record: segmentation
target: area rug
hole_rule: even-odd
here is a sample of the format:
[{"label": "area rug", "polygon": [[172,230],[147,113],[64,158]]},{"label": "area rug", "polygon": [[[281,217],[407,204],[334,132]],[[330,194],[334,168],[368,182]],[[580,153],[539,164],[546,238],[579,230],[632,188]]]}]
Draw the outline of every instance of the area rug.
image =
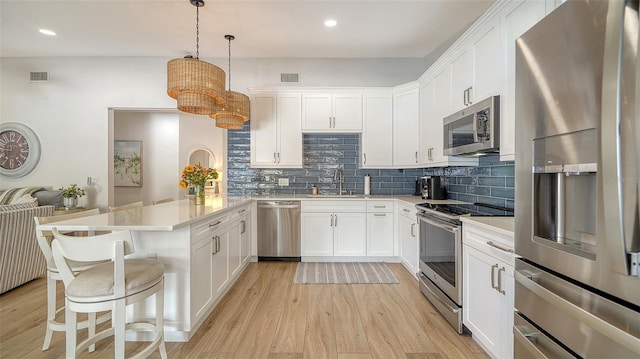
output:
[{"label": "area rug", "polygon": [[294,279],[294,284],[397,284],[398,280],[386,263],[380,262],[368,263],[370,262],[340,263],[335,263],[300,262],[297,267]]}]

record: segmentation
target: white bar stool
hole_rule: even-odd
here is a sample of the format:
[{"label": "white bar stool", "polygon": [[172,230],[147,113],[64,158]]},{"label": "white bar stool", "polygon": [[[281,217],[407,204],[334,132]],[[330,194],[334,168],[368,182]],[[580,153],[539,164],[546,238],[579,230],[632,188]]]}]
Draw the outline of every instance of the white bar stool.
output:
[{"label": "white bar stool", "polygon": [[[66,324],[56,319],[60,312],[64,311],[64,306],[57,308],[56,295],[57,287],[57,282],[62,280],[54,261],[50,243],[53,238],[51,231],[44,231],[36,230],[36,238],[46,261],[47,269],[47,314],[46,331],[42,350],[45,351],[49,348],[54,331],[66,331]],[[41,224],[45,224],[94,215],[101,214],[98,208],[62,215],[42,217],[34,217],[36,227]],[[90,336],[95,333],[95,325],[105,322],[111,318],[111,312],[96,318],[96,313],[90,313],[88,321],[82,321],[78,323],[77,329],[81,329],[88,328]],[[104,261],[96,263],[71,263],[74,272],[79,272]],[[91,346],[88,350],[93,351],[95,346]]]},{"label": "white bar stool", "polygon": [[[167,358],[164,340],[164,285],[164,266],[160,261],[147,258],[124,258],[135,252],[131,232],[127,230],[94,236],[78,237],[62,235],[53,227],[54,239],[52,243],[53,256],[65,286],[66,348],[66,358],[73,358],[91,345],[110,336],[114,336],[115,358],[125,358],[125,330],[146,331],[153,331],[155,335],[151,343],[135,355],[136,358],[146,358],[158,348],[163,359]],[[94,313],[106,310],[112,311],[112,327],[101,331],[77,344],[76,329],[77,313]],[[155,324],[144,322],[126,323],[126,305],[141,302],[153,295],[155,299]],[[69,260],[80,262],[93,262],[103,260],[111,260],[106,263],[97,265],[76,274],[68,264]]]}]

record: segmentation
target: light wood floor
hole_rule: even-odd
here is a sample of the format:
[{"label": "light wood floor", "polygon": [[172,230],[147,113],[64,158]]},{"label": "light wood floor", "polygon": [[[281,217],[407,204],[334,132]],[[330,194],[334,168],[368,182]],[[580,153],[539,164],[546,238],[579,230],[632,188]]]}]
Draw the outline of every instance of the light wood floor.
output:
[{"label": "light wood floor", "polygon": [[[259,262],[251,264],[188,343],[166,343],[169,358],[413,358],[489,358],[469,336],[459,336],[421,294],[417,283],[400,264],[390,264],[401,284],[333,285],[293,285],[296,263]],[[42,352],[41,348],[45,330],[44,321],[46,310],[45,280],[38,279],[0,296],[0,358],[64,358],[64,334],[54,333],[50,350]],[[95,353],[82,353],[81,358],[113,358],[111,338],[98,343]],[[127,343],[127,352],[132,354],[140,348],[139,344]],[[63,292],[59,290],[59,300],[63,301]],[[159,353],[154,353],[153,358],[159,358]]]}]

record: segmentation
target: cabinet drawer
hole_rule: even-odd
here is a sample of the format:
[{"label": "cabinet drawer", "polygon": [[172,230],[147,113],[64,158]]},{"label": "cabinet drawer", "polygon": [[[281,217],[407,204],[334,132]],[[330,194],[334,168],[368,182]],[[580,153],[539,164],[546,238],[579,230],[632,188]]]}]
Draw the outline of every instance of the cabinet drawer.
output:
[{"label": "cabinet drawer", "polygon": [[409,204],[405,202],[398,202],[397,204],[397,208],[398,214],[409,218],[415,218],[417,211],[417,210],[414,205]]},{"label": "cabinet drawer", "polygon": [[301,211],[304,212],[351,212],[364,213],[366,210],[366,201],[358,200],[352,200],[317,200],[301,201]]},{"label": "cabinet drawer", "polygon": [[231,212],[230,216],[232,220],[248,215],[250,212],[250,206],[248,205],[243,207],[235,209]]},{"label": "cabinet drawer", "polygon": [[509,265],[513,266],[514,264],[513,238],[510,238],[501,233],[493,232],[489,230],[464,223],[463,226],[463,244],[468,245],[484,253],[504,262]]},{"label": "cabinet drawer", "polygon": [[201,240],[206,237],[210,236],[213,231],[224,227],[228,224],[229,220],[229,215],[224,215],[198,222],[191,225],[191,243],[193,244]]},{"label": "cabinet drawer", "polygon": [[393,212],[394,208],[394,201],[390,200],[368,200],[366,206],[368,207],[366,208],[367,212]]}]

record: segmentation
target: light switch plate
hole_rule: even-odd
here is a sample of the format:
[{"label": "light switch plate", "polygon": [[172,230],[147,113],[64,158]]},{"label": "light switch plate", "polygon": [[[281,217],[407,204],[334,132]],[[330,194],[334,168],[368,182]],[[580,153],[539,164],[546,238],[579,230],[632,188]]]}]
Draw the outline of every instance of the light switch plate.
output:
[{"label": "light switch plate", "polygon": [[289,186],[289,178],[279,178],[278,183],[279,186]]}]

